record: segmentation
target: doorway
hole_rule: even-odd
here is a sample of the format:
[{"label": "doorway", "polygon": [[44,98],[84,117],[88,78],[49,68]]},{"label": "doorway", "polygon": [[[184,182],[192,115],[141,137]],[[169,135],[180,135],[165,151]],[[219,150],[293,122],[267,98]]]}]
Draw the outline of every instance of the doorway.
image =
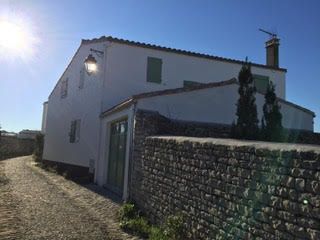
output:
[{"label": "doorway", "polygon": [[128,123],[127,118],[123,120],[112,123],[111,122],[110,129],[109,154],[108,163],[107,183],[107,187],[112,191],[121,196],[122,196],[123,192],[124,178],[125,160],[126,156],[126,151],[127,133]]}]

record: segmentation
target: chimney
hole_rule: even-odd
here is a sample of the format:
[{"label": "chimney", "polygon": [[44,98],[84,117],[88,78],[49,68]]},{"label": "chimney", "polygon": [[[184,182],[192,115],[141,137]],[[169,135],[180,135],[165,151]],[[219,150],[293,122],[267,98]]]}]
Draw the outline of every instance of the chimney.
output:
[{"label": "chimney", "polygon": [[275,36],[274,35],[271,39],[266,42],[266,65],[272,67],[278,68],[279,66],[279,51],[280,39]]}]

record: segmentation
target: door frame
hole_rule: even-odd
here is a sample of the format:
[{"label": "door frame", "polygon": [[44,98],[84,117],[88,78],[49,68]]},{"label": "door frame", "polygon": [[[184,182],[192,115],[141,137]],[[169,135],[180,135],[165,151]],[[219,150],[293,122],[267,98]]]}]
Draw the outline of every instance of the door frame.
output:
[{"label": "door frame", "polygon": [[129,161],[131,144],[133,135],[132,131],[134,123],[133,121],[134,117],[134,107],[130,105],[130,107],[122,109],[118,111],[105,116],[100,120],[101,128],[99,146],[99,155],[98,160],[96,163],[95,182],[100,186],[104,186],[107,182],[107,178],[109,159],[109,149],[108,147],[110,143],[110,131],[111,123],[118,121],[122,119],[122,120],[127,118],[128,125],[126,147],[124,177],[124,182],[122,198],[124,201],[128,199],[129,193]]},{"label": "door frame", "polygon": [[[107,156],[106,161],[107,162],[105,172],[106,170],[105,177],[105,186],[110,190],[116,194],[119,195],[120,193],[121,197],[122,197],[124,189],[125,177],[125,176],[126,156],[128,147],[128,143],[127,139],[129,134],[128,133],[129,129],[128,128],[129,123],[128,120],[128,116],[127,116],[108,122],[108,127],[107,125],[108,131],[108,137],[107,135],[108,140],[106,144],[106,148],[108,152],[106,156]],[[122,194],[121,194],[117,188],[108,183],[108,176],[110,163],[111,145],[111,126],[116,123],[120,122],[124,122],[122,121],[126,121],[127,127],[126,137],[125,156],[123,167],[123,179]]]}]

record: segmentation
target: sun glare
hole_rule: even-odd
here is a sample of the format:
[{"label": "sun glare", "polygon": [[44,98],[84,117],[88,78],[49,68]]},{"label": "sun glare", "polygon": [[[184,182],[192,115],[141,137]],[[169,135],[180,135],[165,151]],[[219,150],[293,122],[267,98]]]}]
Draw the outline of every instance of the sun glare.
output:
[{"label": "sun glare", "polygon": [[32,32],[32,28],[22,21],[16,21],[2,20],[0,17],[0,54],[4,54],[8,57],[14,58],[18,57],[24,59],[32,57],[34,53],[38,40]]}]

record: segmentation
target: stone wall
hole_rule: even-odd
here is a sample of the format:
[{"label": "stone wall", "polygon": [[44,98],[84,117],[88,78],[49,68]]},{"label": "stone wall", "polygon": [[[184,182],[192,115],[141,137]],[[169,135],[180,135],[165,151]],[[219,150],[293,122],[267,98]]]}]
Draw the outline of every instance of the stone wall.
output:
[{"label": "stone wall", "polygon": [[135,199],[139,203],[139,197],[141,193],[140,189],[142,178],[142,164],[141,159],[142,153],[144,146],[144,142],[146,137],[152,135],[177,135],[192,136],[196,137],[200,136],[215,137],[227,137],[230,132],[230,128],[226,125],[201,123],[177,121],[171,120],[163,116],[156,112],[142,110],[138,110],[135,115],[134,138],[132,157],[133,161],[131,161],[130,166],[130,179],[129,183],[130,185],[129,189],[131,197]]},{"label": "stone wall", "polygon": [[166,216],[182,211],[187,217],[187,228],[192,239],[320,239],[320,147],[312,147],[289,144],[278,144],[220,139],[209,139],[178,137],[148,137],[145,141],[138,172],[140,185],[134,192],[133,199],[152,221],[161,222]]},{"label": "stone wall", "polygon": [[1,136],[0,143],[0,160],[26,155],[29,155],[33,153],[34,149],[35,141],[31,139],[18,139],[17,137]]},{"label": "stone wall", "polygon": [[140,197],[143,193],[141,189],[141,185],[143,178],[142,174],[143,172],[142,159],[142,155],[144,148],[144,143],[147,136],[153,135],[157,135],[164,131],[165,126],[168,124],[168,119],[165,118],[158,114],[155,114],[155,112],[141,111],[137,111],[135,118],[134,134],[132,150],[133,150],[130,163],[129,180],[129,194],[131,199],[135,199],[135,201],[139,206],[143,207],[143,199]]},{"label": "stone wall", "polygon": [[308,131],[296,130],[285,130],[285,138],[286,142],[294,143],[298,143],[313,144],[320,145],[320,133],[312,132]]}]

